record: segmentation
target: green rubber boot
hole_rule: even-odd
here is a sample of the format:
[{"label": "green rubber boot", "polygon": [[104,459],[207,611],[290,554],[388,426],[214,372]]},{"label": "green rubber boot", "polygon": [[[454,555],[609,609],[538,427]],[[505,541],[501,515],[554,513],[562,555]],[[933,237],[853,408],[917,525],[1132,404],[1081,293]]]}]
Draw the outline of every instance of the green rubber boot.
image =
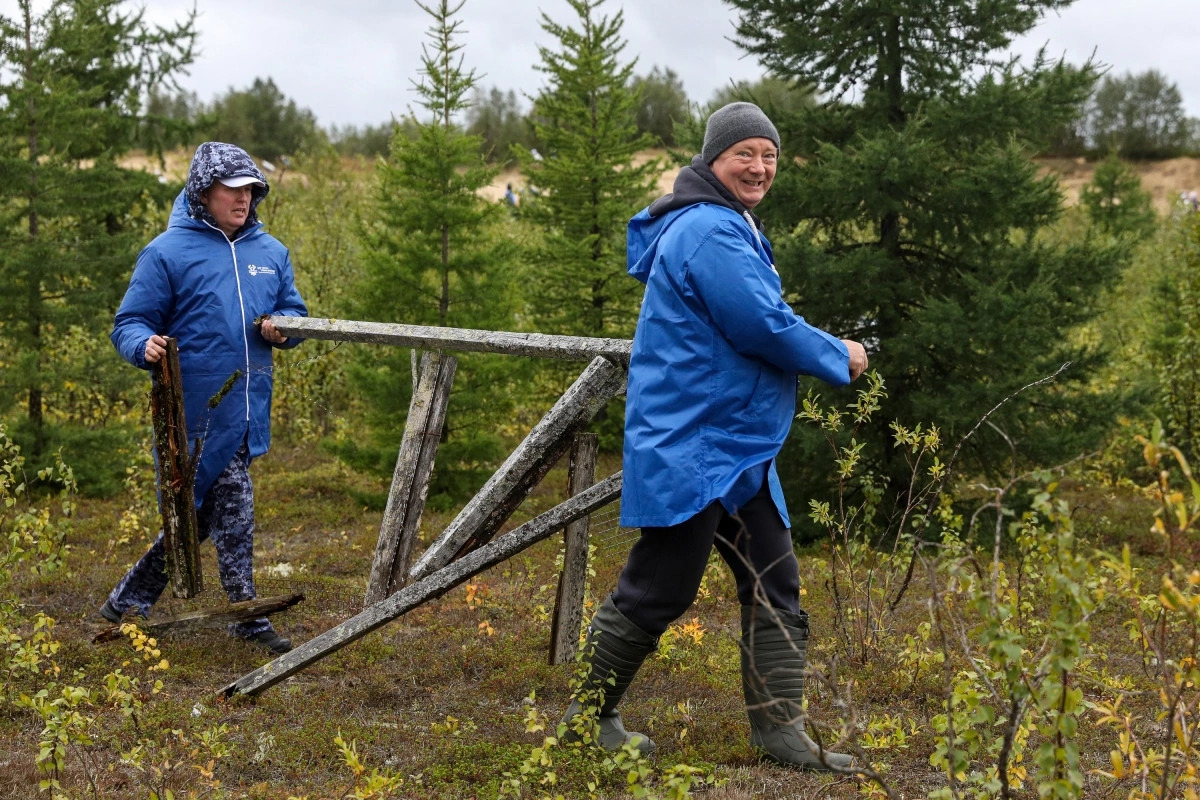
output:
[{"label": "green rubber boot", "polygon": [[[562,722],[568,726],[562,740],[569,742],[584,741],[592,742],[609,751],[619,750],[626,744],[631,744],[644,756],[655,751],[656,744],[645,734],[626,731],[616,707],[646,657],[657,649],[657,639],[644,632],[617,610],[610,596],[597,611],[589,627],[583,651],[585,659],[590,658],[589,673],[565,713]],[[577,718],[586,711],[595,713],[598,726],[581,734],[575,730]]]},{"label": "green rubber boot", "polygon": [[807,615],[759,606],[742,606],[741,668],[744,695],[751,728],[751,744],[767,758],[778,763],[816,771],[844,770],[853,767],[854,757],[825,750],[807,735],[804,728],[803,698],[807,643],[809,631]]}]

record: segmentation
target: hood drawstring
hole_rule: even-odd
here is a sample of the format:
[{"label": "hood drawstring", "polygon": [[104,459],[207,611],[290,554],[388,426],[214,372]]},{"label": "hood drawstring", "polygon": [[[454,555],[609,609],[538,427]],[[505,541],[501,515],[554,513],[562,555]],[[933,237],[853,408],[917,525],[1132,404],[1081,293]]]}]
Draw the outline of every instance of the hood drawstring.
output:
[{"label": "hood drawstring", "polygon": [[747,221],[754,234],[756,241],[761,248],[762,246],[762,240],[758,228],[752,215],[749,210],[744,210],[742,213],[743,218]]},{"label": "hood drawstring", "polygon": [[[760,248],[765,249],[762,244],[762,239],[758,227],[754,218],[749,210],[743,210],[743,217],[748,223]],[[778,271],[773,263],[769,263],[770,268],[778,275]]]}]

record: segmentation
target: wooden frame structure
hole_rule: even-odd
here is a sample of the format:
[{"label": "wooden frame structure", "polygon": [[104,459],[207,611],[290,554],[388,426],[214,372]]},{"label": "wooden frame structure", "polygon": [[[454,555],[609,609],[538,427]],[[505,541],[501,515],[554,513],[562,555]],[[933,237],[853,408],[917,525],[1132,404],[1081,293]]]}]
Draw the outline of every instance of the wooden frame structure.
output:
[{"label": "wooden frame structure", "polygon": [[[621,473],[594,483],[596,441],[582,431],[608,400],[624,391],[631,344],[629,340],[529,334],[311,318],[275,316],[271,320],[284,336],[408,346],[425,350],[408,417],[365,596],[365,610],[223,688],[223,695],[256,695],[384,625],[566,527],[567,551],[552,627],[551,664],[573,659],[581,622],[587,563],[587,515],[621,497]],[[426,495],[456,362],[444,351],[468,351],[571,360],[589,360],[585,370],[410,569],[409,564]],[[511,531],[495,536],[526,496],[568,450],[572,451],[568,500]]]}]

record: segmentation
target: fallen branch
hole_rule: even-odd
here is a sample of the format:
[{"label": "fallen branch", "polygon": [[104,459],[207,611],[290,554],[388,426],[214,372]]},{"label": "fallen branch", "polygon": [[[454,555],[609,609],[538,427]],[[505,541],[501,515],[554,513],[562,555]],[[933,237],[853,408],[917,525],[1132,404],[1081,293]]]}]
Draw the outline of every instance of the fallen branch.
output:
[{"label": "fallen branch", "polygon": [[[220,626],[267,616],[288,609],[305,599],[302,593],[241,601],[217,608],[194,611],[152,622],[134,615],[127,615],[128,620],[134,622],[145,632],[157,635],[168,632]],[[121,637],[120,626],[116,625],[102,631],[93,638],[94,643],[113,641]]]}]

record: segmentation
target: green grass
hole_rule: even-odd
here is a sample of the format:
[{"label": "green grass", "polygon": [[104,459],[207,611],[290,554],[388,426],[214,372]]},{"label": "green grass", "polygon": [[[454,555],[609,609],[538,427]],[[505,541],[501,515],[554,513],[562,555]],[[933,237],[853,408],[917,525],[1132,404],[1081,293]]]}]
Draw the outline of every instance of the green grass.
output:
[{"label": "green grass", "polygon": [[[119,759],[118,750],[141,738],[160,744],[179,731],[193,743],[175,750],[164,782],[178,797],[313,798],[343,797],[355,783],[333,739],[354,740],[367,771],[377,768],[404,779],[398,798],[496,798],[504,773],[517,773],[544,735],[525,731],[525,717],[531,707],[553,726],[568,701],[571,667],[548,665],[549,625],[544,615],[553,606],[558,536],[473,579],[474,594],[461,587],[409,613],[254,698],[221,699],[219,690],[270,660],[263,652],[212,629],[163,636],[159,645],[169,664],[161,694],[148,696],[134,721],[96,704],[97,743],[71,753],[64,778],[74,797],[100,797],[147,797],[146,787]],[[868,783],[792,771],[759,762],[748,744],[737,666],[738,609],[731,578],[722,566],[711,572],[703,595],[680,623],[697,622],[703,638],[678,637],[669,657],[648,660],[622,706],[627,726],[651,734],[659,744],[658,769],[682,763],[714,771],[721,784],[704,792],[709,799],[867,797]],[[359,611],[381,517],[354,497],[387,489],[340,466],[316,448],[281,445],[254,465],[258,519],[256,553],[260,595],[303,590],[307,600],[274,618],[278,629],[301,643]],[[946,782],[928,763],[935,743],[930,721],[941,709],[945,675],[940,668],[911,669],[899,662],[897,642],[929,618],[923,585],[917,580],[871,660],[855,662],[835,637],[823,547],[802,553],[803,603],[813,617],[812,662],[836,671],[838,684],[853,701],[861,724],[893,716],[912,729],[906,741],[867,752],[898,796],[919,797]],[[93,686],[111,670],[137,671],[128,642],[91,643],[105,625],[95,612],[112,585],[149,542],[117,540],[115,522],[130,498],[80,501],[65,570],[43,579],[23,575],[6,591],[23,602],[27,616],[39,610],[57,619],[59,682]],[[1154,568],[1157,543],[1147,533],[1151,510],[1139,493],[1072,487],[1081,531],[1103,548],[1131,540],[1149,570]],[[0,707],[0,797],[40,798],[33,763],[42,722],[29,710],[7,703]],[[555,791],[567,797],[588,797],[585,785],[595,780],[597,797],[624,797],[624,773],[603,769],[603,754],[559,747],[554,753]],[[1091,633],[1109,671],[1137,676],[1142,662],[1121,626],[1125,610],[1114,606],[1098,613]],[[602,545],[590,591],[597,598],[610,591],[626,552],[612,530],[596,534]],[[192,601],[162,598],[156,616],[223,604],[210,547],[204,544],[206,592]],[[203,778],[194,744],[203,730],[226,725],[230,755],[215,762],[211,779]],[[1081,724],[1079,741],[1087,768],[1104,767],[1115,740],[1110,730]],[[809,681],[810,714],[821,724],[836,721],[835,699],[828,689]],[[556,469],[528,504],[542,510],[562,498],[564,476]],[[19,678],[8,687],[9,698],[54,678],[46,675]],[[425,544],[449,521],[449,515],[427,514],[422,526]],[[1091,773],[1085,797],[1121,790]],[[550,790],[533,782],[525,797]],[[1132,697],[1130,703],[1152,707],[1152,699]]]}]

